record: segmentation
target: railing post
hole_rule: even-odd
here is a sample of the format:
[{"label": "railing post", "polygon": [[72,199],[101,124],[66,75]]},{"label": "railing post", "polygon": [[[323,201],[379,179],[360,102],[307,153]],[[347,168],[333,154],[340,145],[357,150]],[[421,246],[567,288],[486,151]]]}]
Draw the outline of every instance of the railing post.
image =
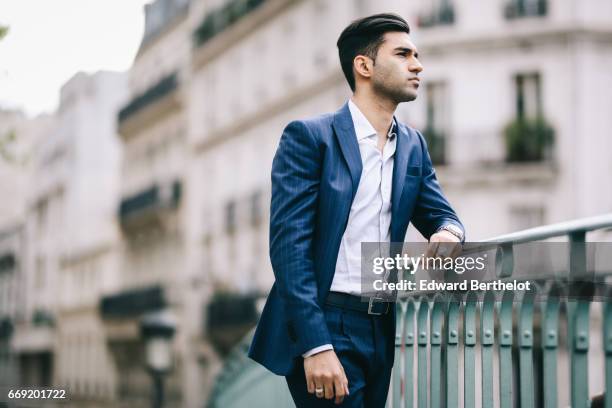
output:
[{"label": "railing post", "polygon": [[494,334],[494,315],[495,295],[492,291],[485,294],[481,312],[481,349],[482,359],[481,363],[482,371],[482,377],[481,381],[482,387],[482,408],[493,408],[494,401],[493,394],[493,356]]},{"label": "railing post", "polygon": [[460,302],[454,297],[449,303],[447,315],[446,330],[446,341],[447,345],[446,352],[446,362],[445,366],[446,376],[446,407],[459,407],[459,394],[458,351],[459,329],[459,324]]},{"label": "railing post", "polygon": [[397,301],[396,306],[396,326],[395,349],[395,362],[392,373],[393,382],[392,385],[392,396],[393,408],[399,408],[405,392],[404,363],[403,358],[406,351],[405,348],[405,327],[406,301]]},{"label": "railing post", "polygon": [[559,324],[559,301],[558,297],[561,292],[552,287],[549,292],[545,303],[542,308],[543,322],[542,328],[543,376],[544,387],[543,394],[544,408],[555,408],[558,406],[557,385],[558,380],[557,375],[557,362],[558,342],[559,332],[558,328]]},{"label": "railing post", "polygon": [[500,326],[499,337],[500,396],[500,408],[513,408],[513,373],[512,368],[513,320],[513,292],[504,292],[500,305],[499,316],[499,322]]},{"label": "railing post", "polygon": [[431,369],[430,382],[430,406],[437,408],[441,407],[442,395],[442,361],[441,357],[442,333],[446,303],[441,296],[435,297],[431,315],[431,333],[430,340],[431,348],[430,353],[431,357],[430,364]]},{"label": "railing post", "polygon": [[415,340],[414,342],[415,314],[415,306],[413,300],[409,299],[406,304],[406,311],[404,324],[405,330],[405,343],[406,347],[404,359],[405,366],[404,370],[406,383],[404,385],[405,396],[404,403],[404,408],[413,408],[414,404],[414,348]]},{"label": "railing post", "polygon": [[612,302],[610,296],[612,296],[612,291],[608,291],[606,294],[606,298],[604,310],[604,320],[603,341],[605,353],[605,408],[612,408]]},{"label": "railing post", "polygon": [[520,404],[521,408],[527,408],[534,407],[535,402],[534,391],[533,343],[534,345],[533,320],[533,295],[526,291],[523,295],[519,317],[518,335],[519,347],[519,370],[520,374],[519,378],[520,400]]},{"label": "railing post", "polygon": [[418,408],[428,408],[428,372],[427,349],[429,334],[428,322],[429,314],[429,308],[428,299],[424,296],[420,299],[417,317],[418,345]]},{"label": "railing post", "polygon": [[[571,400],[573,408],[582,408],[589,407],[588,388],[588,362],[587,358],[589,345],[589,322],[590,300],[581,298],[585,294],[580,292],[580,287],[584,284],[579,281],[586,278],[586,246],[585,242],[586,234],[583,229],[570,234],[569,273],[570,277],[570,297],[579,296],[576,300],[571,299],[568,303],[568,334],[570,352]],[[573,287],[571,285],[579,285]]]},{"label": "railing post", "polygon": [[476,304],[478,300],[477,296],[474,292],[470,292],[466,297],[464,313],[464,408],[475,408],[475,356],[476,334]]},{"label": "railing post", "polygon": [[568,336],[571,349],[571,374],[572,384],[571,391],[572,407],[583,408],[590,406],[588,395],[588,366],[589,332],[589,318],[590,302],[580,299],[569,303],[571,307],[570,319],[572,322],[572,330]]}]

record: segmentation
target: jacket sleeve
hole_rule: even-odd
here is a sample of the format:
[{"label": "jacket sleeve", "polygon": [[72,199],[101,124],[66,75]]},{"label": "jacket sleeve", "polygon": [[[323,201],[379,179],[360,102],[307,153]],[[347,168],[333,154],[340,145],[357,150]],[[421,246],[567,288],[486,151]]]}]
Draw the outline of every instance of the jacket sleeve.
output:
[{"label": "jacket sleeve", "polygon": [[429,240],[432,235],[445,225],[449,224],[453,224],[459,227],[463,232],[465,238],[465,229],[455,212],[445,197],[438,182],[427,147],[425,140],[420,132],[416,131],[422,148],[422,170],[423,178],[421,183],[421,187],[412,218],[412,223],[423,236]]},{"label": "jacket sleeve", "polygon": [[288,322],[278,322],[286,324],[291,339],[297,343],[297,353],[302,354],[314,348],[331,342],[323,312],[317,301],[318,296],[313,254],[313,240],[320,183],[322,159],[318,145],[305,124],[299,121],[293,121],[285,128],[272,164],[272,187],[270,225],[270,257],[279,293],[283,301]]}]

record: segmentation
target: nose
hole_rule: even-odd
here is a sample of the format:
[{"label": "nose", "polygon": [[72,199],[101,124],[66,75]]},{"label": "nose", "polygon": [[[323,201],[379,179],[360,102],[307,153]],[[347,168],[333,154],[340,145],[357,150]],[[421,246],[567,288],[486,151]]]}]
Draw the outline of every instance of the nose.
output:
[{"label": "nose", "polygon": [[419,74],[424,69],[423,66],[417,58],[413,58],[409,67],[410,72]]}]

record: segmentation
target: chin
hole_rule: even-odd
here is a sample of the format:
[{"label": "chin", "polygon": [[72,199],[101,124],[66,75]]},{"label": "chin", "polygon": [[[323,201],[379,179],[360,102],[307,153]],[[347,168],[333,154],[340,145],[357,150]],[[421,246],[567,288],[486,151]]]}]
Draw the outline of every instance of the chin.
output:
[{"label": "chin", "polygon": [[416,92],[407,92],[403,94],[403,97],[401,102],[408,102],[412,101],[416,99],[418,95]]}]

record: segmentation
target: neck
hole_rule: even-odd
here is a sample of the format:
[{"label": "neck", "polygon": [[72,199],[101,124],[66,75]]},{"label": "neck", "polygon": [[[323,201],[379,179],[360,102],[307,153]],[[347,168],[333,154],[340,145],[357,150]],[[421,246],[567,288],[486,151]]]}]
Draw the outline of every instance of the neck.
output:
[{"label": "neck", "polygon": [[366,95],[365,93],[356,91],[351,98],[351,99],[372,125],[379,135],[386,135],[390,128],[392,123],[394,113],[398,105],[388,100],[383,100],[372,95]]}]

